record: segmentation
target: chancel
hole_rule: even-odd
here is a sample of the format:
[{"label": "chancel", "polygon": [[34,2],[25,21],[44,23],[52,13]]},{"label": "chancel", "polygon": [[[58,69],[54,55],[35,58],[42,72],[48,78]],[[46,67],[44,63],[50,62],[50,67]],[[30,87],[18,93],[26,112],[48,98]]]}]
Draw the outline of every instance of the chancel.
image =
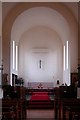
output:
[{"label": "chancel", "polygon": [[[78,120],[80,119],[80,86],[76,85],[77,80],[79,84],[80,79],[78,75],[80,73],[77,69],[80,64],[80,25],[79,21],[80,17],[79,15],[80,6],[80,2],[4,2],[0,4],[0,8],[2,7],[3,12],[2,13],[2,35],[0,32],[0,41],[1,45],[0,50],[0,60],[4,60],[3,61],[3,70],[1,74],[1,68],[0,71],[0,76],[2,73],[2,85],[2,89],[0,89],[0,92],[3,92],[2,99],[2,112],[1,116],[3,120],[25,120],[31,118],[49,118],[58,120],[63,119],[63,120],[67,119]],[[54,79],[53,77],[54,74]]]}]

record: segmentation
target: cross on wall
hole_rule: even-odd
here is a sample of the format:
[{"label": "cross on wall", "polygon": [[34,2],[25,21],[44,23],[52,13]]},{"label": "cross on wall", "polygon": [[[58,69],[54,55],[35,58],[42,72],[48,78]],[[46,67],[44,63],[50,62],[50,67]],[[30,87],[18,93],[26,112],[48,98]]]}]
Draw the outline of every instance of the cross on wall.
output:
[{"label": "cross on wall", "polygon": [[39,64],[41,70],[42,65],[42,61],[40,59]]}]

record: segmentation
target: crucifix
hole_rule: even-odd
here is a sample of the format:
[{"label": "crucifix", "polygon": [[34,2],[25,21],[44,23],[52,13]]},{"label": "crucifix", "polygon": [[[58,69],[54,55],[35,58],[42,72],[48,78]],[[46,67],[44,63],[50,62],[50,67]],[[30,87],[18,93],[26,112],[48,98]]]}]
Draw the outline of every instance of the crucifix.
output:
[{"label": "crucifix", "polygon": [[39,62],[40,68],[41,70],[42,63],[41,59]]}]

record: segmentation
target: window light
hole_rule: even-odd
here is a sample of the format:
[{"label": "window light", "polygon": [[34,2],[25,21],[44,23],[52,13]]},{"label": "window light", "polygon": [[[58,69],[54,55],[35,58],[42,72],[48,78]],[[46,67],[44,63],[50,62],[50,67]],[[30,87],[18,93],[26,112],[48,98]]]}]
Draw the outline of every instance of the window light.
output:
[{"label": "window light", "polygon": [[12,47],[13,51],[12,52],[13,54],[13,69],[15,69],[15,41],[13,41],[12,45],[13,49]]},{"label": "window light", "polygon": [[68,51],[69,47],[68,42],[67,40],[66,49],[66,60],[67,70],[68,68]]},{"label": "window light", "polygon": [[16,72],[18,69],[18,46],[16,44]]},{"label": "window light", "polygon": [[65,45],[64,47],[64,72],[65,70]]}]

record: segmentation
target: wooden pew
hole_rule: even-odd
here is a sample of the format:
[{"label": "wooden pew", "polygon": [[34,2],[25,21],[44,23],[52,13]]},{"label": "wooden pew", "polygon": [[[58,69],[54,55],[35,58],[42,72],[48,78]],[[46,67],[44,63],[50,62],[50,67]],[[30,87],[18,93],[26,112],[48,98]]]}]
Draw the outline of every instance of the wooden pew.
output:
[{"label": "wooden pew", "polygon": [[25,101],[21,99],[3,99],[2,102],[2,114],[4,118],[4,116],[9,119],[10,118],[14,120],[21,120],[26,118],[26,112]]},{"label": "wooden pew", "polygon": [[17,100],[9,99],[2,99],[2,118],[6,119],[10,119],[15,120],[13,119],[18,120],[19,120],[18,107],[18,101]]},{"label": "wooden pew", "polygon": [[63,98],[62,100],[61,98],[60,105],[60,109],[59,107],[60,115],[60,119],[64,119],[62,120],[67,119],[72,120],[73,116],[77,115],[80,116],[80,99],[74,98],[66,98],[68,99]]},{"label": "wooden pew", "polygon": [[80,120],[80,99],[74,98],[63,98],[59,99],[60,98],[54,100],[54,107],[55,119],[60,120],[75,120],[71,118],[78,117]]},{"label": "wooden pew", "polygon": [[[68,86],[60,86],[59,88],[55,88],[55,94],[54,103],[54,107],[55,119],[58,119],[56,120],[61,119],[61,120],[64,119],[65,114],[65,108],[69,107],[68,108],[69,108],[70,105],[71,107],[71,102],[69,101],[73,101],[74,98],[76,104],[79,104],[76,102],[79,102],[75,99],[77,99],[76,94],[76,89],[72,88],[74,87]],[[69,109],[66,109],[66,111],[67,110]],[[72,105],[74,105],[73,103]]]}]

